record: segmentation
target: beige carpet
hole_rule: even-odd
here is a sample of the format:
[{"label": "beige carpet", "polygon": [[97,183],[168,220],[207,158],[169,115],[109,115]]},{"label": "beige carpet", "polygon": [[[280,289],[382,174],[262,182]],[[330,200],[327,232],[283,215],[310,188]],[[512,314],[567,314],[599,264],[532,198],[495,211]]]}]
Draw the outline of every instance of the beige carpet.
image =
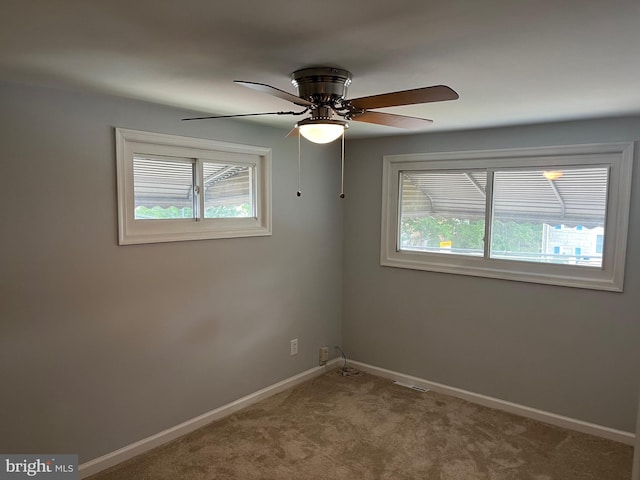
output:
[{"label": "beige carpet", "polygon": [[431,392],[423,393],[395,385],[391,381],[370,375],[346,378],[332,372],[265,400],[183,437],[90,478],[94,480],[313,479],[331,480],[388,479],[465,480],[630,480],[633,447],[563,429],[480,406],[455,398]]}]

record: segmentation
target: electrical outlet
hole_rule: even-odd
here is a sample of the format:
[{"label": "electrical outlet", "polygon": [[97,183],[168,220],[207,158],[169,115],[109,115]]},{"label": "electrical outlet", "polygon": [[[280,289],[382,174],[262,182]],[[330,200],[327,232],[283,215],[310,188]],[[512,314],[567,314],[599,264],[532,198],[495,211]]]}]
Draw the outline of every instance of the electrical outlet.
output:
[{"label": "electrical outlet", "polygon": [[297,339],[292,339],[290,342],[290,355],[293,356],[298,354],[298,339],[296,338]]},{"label": "electrical outlet", "polygon": [[321,346],[319,352],[319,363],[321,366],[326,364],[328,360],[329,352],[329,347],[327,346]]}]

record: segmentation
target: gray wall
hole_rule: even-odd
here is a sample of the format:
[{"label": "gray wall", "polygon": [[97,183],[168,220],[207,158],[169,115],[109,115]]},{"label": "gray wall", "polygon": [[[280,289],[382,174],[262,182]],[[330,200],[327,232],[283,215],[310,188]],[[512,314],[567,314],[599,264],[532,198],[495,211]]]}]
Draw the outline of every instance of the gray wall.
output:
[{"label": "gray wall", "polygon": [[[0,452],[78,452],[81,463],[119,448],[317,365],[318,346],[341,343],[342,203],[338,198],[340,165],[338,146],[310,146],[304,149],[303,168],[304,195],[297,199],[297,141],[284,139],[285,131],[230,121],[179,122],[188,112],[117,98],[5,83],[0,84],[0,346]],[[273,151],[273,235],[269,237],[214,240],[128,246],[117,246],[114,126],[271,147]],[[299,338],[299,356],[289,357],[289,339]]]},{"label": "gray wall", "polygon": [[353,140],[348,143],[344,239],[343,342],[347,354],[356,360],[486,395],[617,429],[633,432],[638,404],[638,381],[640,370],[640,172],[637,142],[634,163],[632,205],[624,293],[614,293],[385,267],[379,265],[382,156],[388,154],[468,150],[640,140],[640,117],[450,133],[439,133],[389,138]]}]

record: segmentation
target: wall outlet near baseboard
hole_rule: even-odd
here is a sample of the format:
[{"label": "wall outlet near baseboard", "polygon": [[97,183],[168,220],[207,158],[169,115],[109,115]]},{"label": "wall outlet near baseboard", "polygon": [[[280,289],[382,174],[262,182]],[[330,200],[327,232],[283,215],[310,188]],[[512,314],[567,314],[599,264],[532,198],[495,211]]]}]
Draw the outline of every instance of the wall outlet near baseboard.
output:
[{"label": "wall outlet near baseboard", "polygon": [[319,350],[319,365],[323,366],[327,363],[329,355],[329,347],[327,346],[321,346]]},{"label": "wall outlet near baseboard", "polygon": [[298,339],[296,338],[297,339],[292,339],[290,342],[290,356],[293,356],[298,354]]}]

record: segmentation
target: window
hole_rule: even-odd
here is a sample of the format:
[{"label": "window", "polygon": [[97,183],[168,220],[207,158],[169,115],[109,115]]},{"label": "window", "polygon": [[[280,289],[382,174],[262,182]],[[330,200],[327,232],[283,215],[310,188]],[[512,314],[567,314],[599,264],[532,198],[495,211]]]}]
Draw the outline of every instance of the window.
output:
[{"label": "window", "polygon": [[529,149],[384,156],[381,265],[605,290],[622,291],[631,182],[632,144],[600,144],[594,145],[533,148]]},{"label": "window", "polygon": [[231,144],[199,139],[116,128],[119,223],[119,244],[128,244],[267,235],[271,235],[270,188],[270,150],[265,148]]}]

